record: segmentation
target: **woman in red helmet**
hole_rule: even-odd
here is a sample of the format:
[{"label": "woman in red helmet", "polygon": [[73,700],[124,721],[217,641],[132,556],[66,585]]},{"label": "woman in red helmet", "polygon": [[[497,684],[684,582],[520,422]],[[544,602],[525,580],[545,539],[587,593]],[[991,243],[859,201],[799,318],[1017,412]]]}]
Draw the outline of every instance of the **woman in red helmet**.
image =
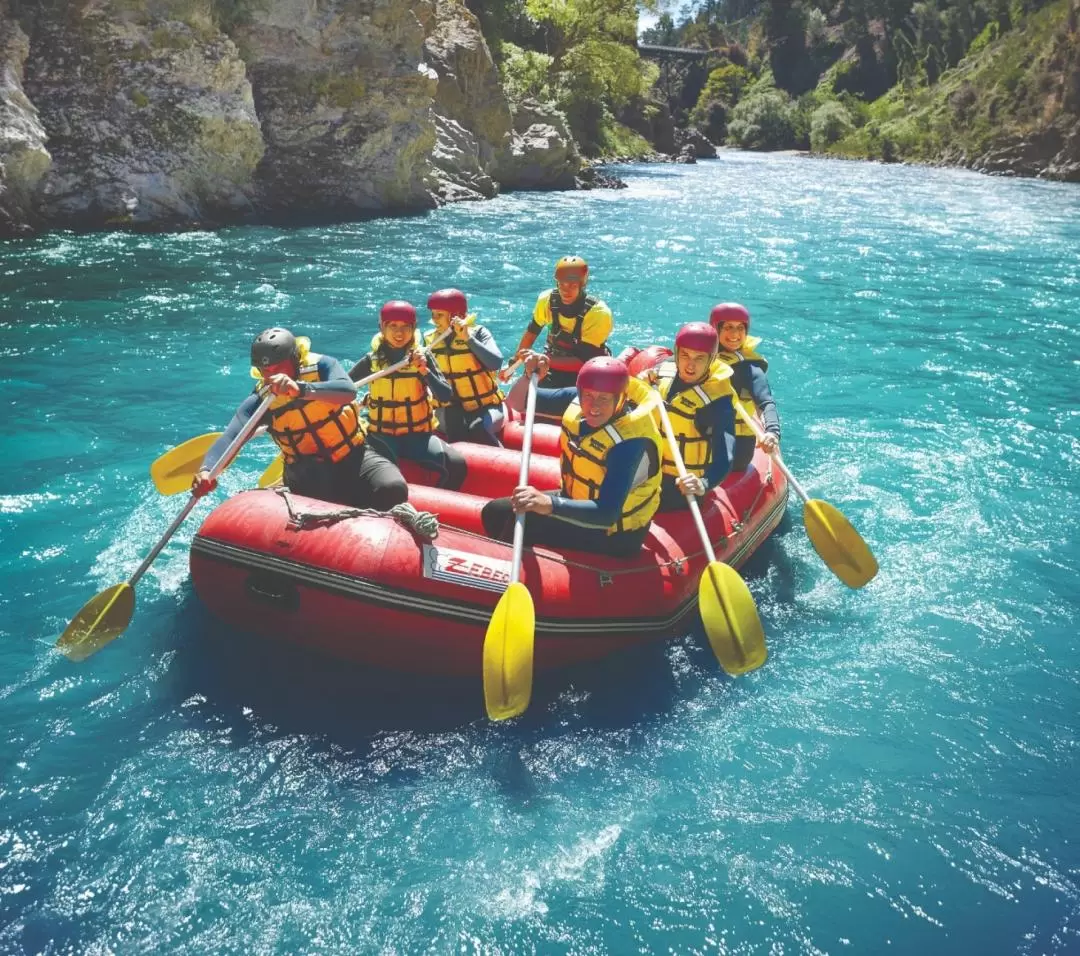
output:
[{"label": "woman in red helmet", "polygon": [[[428,300],[434,330],[425,334],[425,340],[440,370],[452,388],[454,394],[448,403],[440,403],[438,414],[443,431],[450,442],[465,441],[501,447],[499,436],[505,421],[504,397],[496,375],[502,364],[502,354],[489,330],[476,322],[476,314],[468,314],[466,294],[456,289],[444,289],[433,293]],[[435,346],[430,343],[452,325],[454,333]]]},{"label": "woman in red helmet", "polygon": [[[483,509],[482,517],[487,534],[499,540],[512,541],[515,514],[526,513],[525,543],[628,557],[640,550],[660,501],[660,463],[663,443],[653,417],[654,393],[645,384],[630,377],[624,363],[611,357],[596,357],[585,363],[577,375],[577,387],[538,390],[537,410],[549,414],[562,414],[561,457],[561,488],[546,492],[527,485],[517,487],[511,497],[493,500]],[[526,373],[507,398],[512,408],[523,404],[528,378],[535,370],[540,376],[547,372],[548,357],[529,353],[525,363]]]},{"label": "woman in red helmet", "polygon": [[673,458],[665,443],[662,471],[661,512],[686,508],[686,494],[701,496],[721,483],[730,469],[735,452],[735,415],[731,384],[732,368],[716,361],[719,344],[717,331],[709,323],[695,322],[684,325],[675,336],[675,357],[643,372],[641,376],[656,386],[668,410],[672,426],[687,473],[686,479],[680,478]]},{"label": "woman in red helmet", "polygon": [[452,398],[453,391],[441,373],[417,330],[416,308],[407,302],[394,299],[384,304],[380,312],[380,331],[372,339],[370,352],[350,370],[349,377],[355,382],[409,357],[410,364],[371,383],[365,403],[368,410],[369,432],[393,457],[409,459],[438,474],[437,486],[452,489],[460,487],[465,478],[466,464],[463,455],[434,434],[435,400],[446,402]]},{"label": "woman in red helmet", "polygon": [[[710,314],[710,323],[718,332],[720,348],[717,358],[732,368],[731,386],[749,413],[759,415],[766,433],[761,445],[768,453],[779,449],[780,423],[776,405],[766,376],[768,361],[755,350],[761,338],[749,336],[750,314],[744,306],[734,303],[722,303],[713,307]],[[732,471],[743,471],[748,467],[753,457],[756,440],[752,430],[741,419],[737,419],[735,425],[736,444]]]},{"label": "woman in red helmet", "polygon": [[549,359],[549,370],[542,384],[550,388],[574,387],[578,370],[591,358],[611,354],[607,344],[613,325],[612,313],[603,301],[585,294],[589,269],[585,260],[577,256],[564,256],[555,265],[555,288],[545,290],[539,295],[532,318],[518,345],[515,358],[524,358],[545,326],[549,328],[545,351]]}]

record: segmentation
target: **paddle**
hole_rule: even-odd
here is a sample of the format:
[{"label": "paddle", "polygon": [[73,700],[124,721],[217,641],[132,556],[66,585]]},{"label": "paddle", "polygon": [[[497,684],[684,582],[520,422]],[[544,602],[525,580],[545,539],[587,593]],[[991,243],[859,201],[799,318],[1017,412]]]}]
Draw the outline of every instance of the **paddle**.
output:
[{"label": "paddle", "polygon": [[[491,720],[502,720],[517,716],[527,709],[531,696],[535,627],[535,612],[532,596],[520,579],[526,513],[516,515],[513,539],[512,565],[509,585],[497,604],[487,628],[483,649],[483,682],[486,711]],[[530,376],[528,391],[518,486],[526,485],[528,481],[533,429],[535,420],[538,378],[535,372]]]},{"label": "paddle", "polygon": [[[91,599],[72,620],[55,645],[73,661],[82,661],[122,634],[130,622],[135,604],[135,586],[200,499],[193,495],[134,573],[126,582],[112,586]],[[275,397],[268,393],[252,416],[210,471],[210,478],[216,478],[222,473],[245,442],[249,439]]]},{"label": "paddle", "polygon": [[[699,608],[709,642],[722,668],[729,674],[738,675],[760,667],[767,657],[764,631],[753,599],[743,579],[733,568],[717,560],[695,496],[687,493],[687,500],[696,524],[709,563],[699,581]],[[665,404],[661,399],[657,406],[667,441],[680,478],[685,478],[687,473]]]},{"label": "paddle", "polygon": [[[837,508],[823,500],[811,499],[787,467],[778,450],[771,453],[773,459],[804,503],[803,514],[804,525],[813,547],[832,572],[845,584],[854,589],[864,587],[878,573],[878,563],[866,543],[844,515]],[[764,431],[739,401],[735,399],[735,407],[738,414],[753,431],[759,442],[764,436]]]},{"label": "paddle", "polygon": [[[278,484],[283,481],[284,471],[284,457],[279,453],[263,472],[258,481],[258,488],[266,488]],[[356,382],[357,389],[367,385],[376,380],[393,373],[409,364],[412,359],[409,355],[397,362]],[[439,344],[454,330],[451,326],[435,337],[426,347],[430,348]]]},{"label": "paddle", "polygon": [[169,496],[185,491],[190,491],[193,477],[197,473],[206,454],[221,435],[221,432],[212,432],[190,439],[163,454],[151,464],[150,471],[151,477],[157,489],[162,495]]}]

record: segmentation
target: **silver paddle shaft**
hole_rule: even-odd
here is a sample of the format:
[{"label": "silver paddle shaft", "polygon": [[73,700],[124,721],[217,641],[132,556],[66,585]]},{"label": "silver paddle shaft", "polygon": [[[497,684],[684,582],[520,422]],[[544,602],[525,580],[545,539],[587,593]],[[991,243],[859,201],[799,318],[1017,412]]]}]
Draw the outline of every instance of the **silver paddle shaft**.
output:
[{"label": "silver paddle shaft", "polygon": [[[522,445],[518,487],[525,486],[528,481],[532,441],[537,399],[538,377],[535,371],[530,377],[528,389],[524,435]],[[516,516],[513,538],[512,568],[510,578],[511,583],[518,581],[520,577],[526,513],[521,513]]]},{"label": "silver paddle shaft", "polygon": [[[231,462],[242,446],[252,435],[259,426],[260,421],[274,399],[274,395],[267,393],[257,409],[212,468],[209,473],[211,479],[217,478]],[[128,584],[133,587],[148,569],[198,502],[199,498],[192,494],[184,507],[174,520],[161,538],[129,579]]]},{"label": "silver paddle shaft", "polygon": [[[803,502],[809,501],[809,496],[788,469],[781,457],[779,451],[769,453]],[[735,405],[737,413],[752,430],[759,442],[764,436],[764,432],[760,426],[746,410],[744,406],[736,398]]]},{"label": "silver paddle shaft", "polygon": [[[684,479],[688,476],[670,420],[665,404],[661,398],[657,405],[667,441],[680,478]],[[702,517],[696,495],[685,494],[699,532],[706,555],[710,563],[716,562],[716,558],[714,550]]]}]

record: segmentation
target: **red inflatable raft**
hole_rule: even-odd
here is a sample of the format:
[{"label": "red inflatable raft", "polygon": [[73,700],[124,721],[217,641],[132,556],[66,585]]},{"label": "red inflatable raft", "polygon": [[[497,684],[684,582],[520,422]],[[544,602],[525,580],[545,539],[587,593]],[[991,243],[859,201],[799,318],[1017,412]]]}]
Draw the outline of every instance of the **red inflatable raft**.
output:
[{"label": "red inflatable raft", "polygon": [[[424,473],[407,468],[412,506],[438,515],[438,535],[429,542],[389,516],[373,513],[338,520],[339,506],[270,489],[244,492],[224,502],[208,516],[192,542],[190,562],[195,591],[213,613],[236,628],[294,642],[346,660],[400,670],[464,676],[480,675],[484,634],[492,612],[509,579],[511,546],[484,537],[479,513],[490,498],[509,494],[518,481],[519,451],[461,444],[469,465],[468,478],[458,493],[423,486]],[[706,561],[689,509],[656,516],[641,554],[631,561],[543,548],[525,549],[522,574],[536,607],[535,667],[545,670],[601,657],[620,649],[685,633],[697,618],[697,583]],[[788,491],[785,479],[760,450],[750,467],[701,499],[704,518],[719,559],[736,567],[744,563],[782,519]],[[537,425],[530,474],[531,483],[546,490],[559,487],[558,428]],[[511,422],[505,435],[508,444],[520,441],[520,427]]]}]

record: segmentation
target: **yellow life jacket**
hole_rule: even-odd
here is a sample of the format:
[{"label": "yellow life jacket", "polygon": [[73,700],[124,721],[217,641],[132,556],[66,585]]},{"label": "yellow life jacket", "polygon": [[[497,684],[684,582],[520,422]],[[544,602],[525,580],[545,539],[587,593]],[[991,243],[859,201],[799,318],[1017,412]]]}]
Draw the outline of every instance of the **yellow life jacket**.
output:
[{"label": "yellow life jacket", "polygon": [[[764,372],[768,369],[768,361],[755,350],[762,340],[755,336],[747,336],[742,347],[732,353],[720,348],[717,359],[710,368],[710,373],[725,363],[733,369],[741,363],[756,365]],[[757,411],[749,385],[749,375],[738,375],[738,387],[733,387],[741,403],[752,417],[756,417]],[[736,437],[753,437],[754,432],[741,418],[736,416]]]},{"label": "yellow life jacket", "polygon": [[[562,492],[566,497],[576,500],[596,500],[606,474],[606,458],[611,449],[623,441],[635,438],[646,438],[656,446],[658,463],[662,454],[662,438],[653,417],[652,390],[642,382],[631,377],[624,405],[605,426],[582,437],[584,421],[578,401],[572,402],[563,415],[560,442],[561,456]],[[659,507],[661,474],[656,466],[643,481],[631,490],[626,499],[619,520],[607,529],[607,534],[638,529],[647,526]]]},{"label": "yellow life jacket", "polygon": [[[468,336],[460,338],[455,334],[430,349],[439,368],[454,390],[457,401],[465,412],[474,412],[487,407],[498,406],[505,400],[494,373],[485,367],[468,346]],[[425,343],[430,344],[439,334],[438,329],[425,333]],[[465,320],[470,327],[476,324],[476,315],[471,313]],[[436,402],[437,406],[447,403]]]},{"label": "yellow life jacket", "polygon": [[[683,388],[670,402],[668,397],[678,374],[676,361],[666,361],[657,368],[659,391],[669,411],[672,428],[688,473],[701,477],[711,463],[714,439],[711,435],[703,435],[697,427],[696,416],[698,411],[717,400],[734,396],[730,381],[732,369],[724,363],[714,365],[701,383]],[[662,473],[678,478],[678,472],[666,440],[663,447]]]},{"label": "yellow life jacket", "polygon": [[[410,365],[370,383],[367,400],[370,431],[392,436],[414,433],[430,433],[433,429],[433,417],[434,401],[422,375]],[[383,336],[378,332],[371,342],[371,370],[376,372],[389,366],[380,347],[383,343]],[[423,348],[424,344],[418,330],[414,336],[413,348]]]},{"label": "yellow life jacket", "polygon": [[[342,406],[321,401],[279,396],[272,402],[268,413],[270,417],[269,434],[278,445],[286,462],[295,462],[298,458],[308,456],[320,461],[335,462],[342,460],[354,449],[364,444],[367,428],[354,401]],[[302,337],[297,340],[299,348],[299,369],[295,380],[299,382],[320,382],[318,363],[321,356],[310,351],[310,341]],[[252,368],[253,375],[261,380],[261,373]]]}]

